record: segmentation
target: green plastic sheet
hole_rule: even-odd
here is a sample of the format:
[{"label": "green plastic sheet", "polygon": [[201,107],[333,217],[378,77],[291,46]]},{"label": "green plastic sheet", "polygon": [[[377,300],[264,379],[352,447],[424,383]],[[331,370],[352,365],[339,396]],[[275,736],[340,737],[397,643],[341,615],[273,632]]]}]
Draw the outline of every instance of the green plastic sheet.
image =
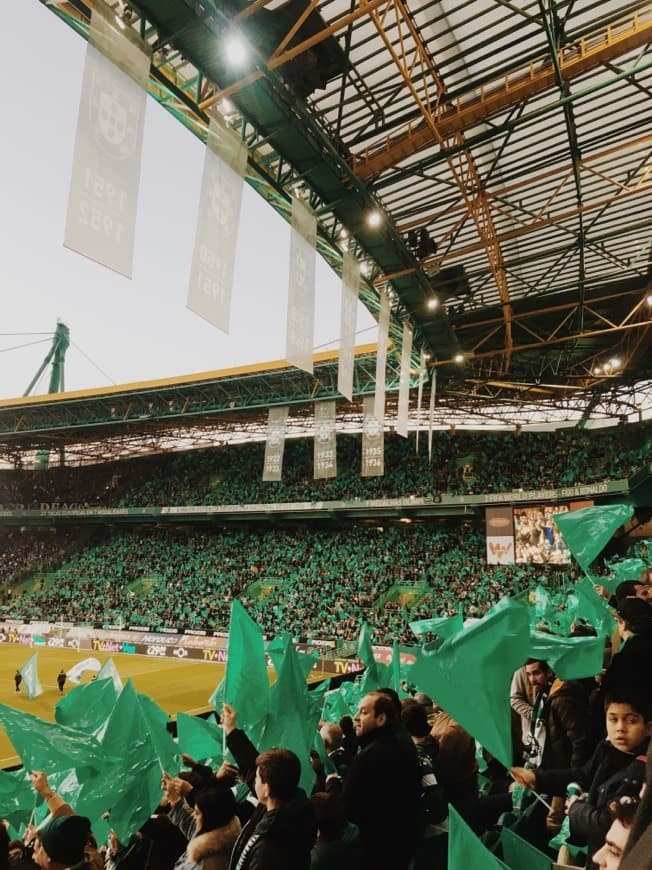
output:
[{"label": "green plastic sheet", "polygon": [[620,503],[586,508],[553,515],[553,519],[569,548],[584,572],[588,574],[590,565],[605,547],[615,531],[632,517],[634,512],[633,505]]},{"label": "green plastic sheet", "polygon": [[591,677],[601,672],[603,663],[604,649],[604,637],[561,637],[540,632],[534,631],[530,633],[530,646],[528,657],[546,661],[560,679],[569,680]]},{"label": "green plastic sheet", "polygon": [[510,870],[551,870],[552,862],[550,858],[508,828],[503,828],[501,835],[501,841],[503,852],[503,857]]},{"label": "green plastic sheet", "polygon": [[512,675],[527,660],[529,647],[529,623],[527,606],[505,597],[481,619],[444,643],[442,647],[430,654],[421,651],[410,672],[410,681],[420,690],[431,696],[438,704],[505,766],[509,768],[513,764],[509,694]]},{"label": "green plastic sheet", "polygon": [[462,818],[452,805],[449,805],[448,863],[449,870],[463,870],[467,868],[471,870],[498,870],[498,868],[510,869],[486,848]]}]

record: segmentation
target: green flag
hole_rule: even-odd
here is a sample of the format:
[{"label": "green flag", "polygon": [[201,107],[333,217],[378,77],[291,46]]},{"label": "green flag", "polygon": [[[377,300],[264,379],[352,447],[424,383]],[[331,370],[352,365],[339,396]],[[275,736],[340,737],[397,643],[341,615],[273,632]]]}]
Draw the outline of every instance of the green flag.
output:
[{"label": "green flag", "polygon": [[447,639],[460,632],[463,628],[463,615],[461,609],[458,613],[451,617],[436,617],[424,619],[409,623],[411,631],[419,638],[425,634],[435,634],[442,638]]},{"label": "green flag", "polygon": [[[321,716],[324,721],[338,723],[343,716],[351,715],[351,709],[340,687],[326,693]],[[342,684],[346,686],[352,684]]]},{"label": "green flag", "polygon": [[[608,567],[613,576],[609,585],[610,591],[614,591],[619,584],[626,581],[631,581],[640,582],[642,573],[648,568],[646,564],[641,558],[628,558],[628,559],[605,561]],[[604,583],[605,578],[601,576],[598,582]]]},{"label": "green flag", "polygon": [[55,719],[58,724],[76,729],[95,736],[99,736],[111,713],[118,695],[111,679],[99,679],[89,683],[76,686],[64,697],[57,704],[55,708]]},{"label": "green flag", "polygon": [[153,751],[159,762],[161,769],[171,774],[175,774],[179,771],[178,749],[171,735],[167,730],[168,714],[147,695],[139,693],[137,697],[141,712],[146,723],[149,738]]},{"label": "green flag", "polygon": [[540,632],[532,631],[530,635],[530,646],[528,657],[545,661],[561,680],[571,680],[594,676],[601,673],[604,653],[604,637],[561,637]]},{"label": "green flag", "polygon": [[553,515],[553,519],[573,555],[587,575],[590,565],[605,547],[616,530],[630,519],[635,511],[633,505],[620,503],[586,508]]},{"label": "green flag", "polygon": [[141,701],[135,690],[132,681],[128,680],[118,698],[104,730],[101,746],[106,761],[98,775],[85,780],[77,800],[76,811],[92,819],[101,816],[106,810],[111,810],[111,823],[122,842],[127,843],[129,838],[146,820],[157,805],[161,796],[160,781],[163,762],[174,764],[168,758],[169,745],[160,731],[166,714],[152,702]]},{"label": "green flag", "polygon": [[615,628],[616,623],[608,603],[597,592],[589,579],[585,577],[572,587],[572,591],[568,597],[568,609],[575,620],[581,619],[595,628],[599,636],[603,637],[612,633]]},{"label": "green flag", "polygon": [[5,705],[0,704],[0,722],[15,750],[27,770],[44,770],[48,773],[70,769],[101,770],[105,765],[103,753],[98,742],[91,736],[75,729],[44,721],[37,717]]},{"label": "green flag", "polygon": [[121,843],[128,843],[131,836],[136,833],[149,817],[159,804],[162,795],[161,784],[161,771],[157,759],[149,759],[135,763],[129,773],[128,781],[118,783],[118,790],[110,795],[110,825],[115,831]]},{"label": "green flag", "polygon": [[180,712],[177,715],[177,726],[178,744],[181,751],[201,762],[210,759],[217,765],[221,763],[223,755],[223,733],[221,727],[217,725],[214,714],[205,719]]},{"label": "green flag", "polygon": [[504,859],[510,870],[551,870],[552,862],[550,858],[508,828],[503,828],[501,832],[501,842]]},{"label": "green flag", "polygon": [[38,673],[38,665],[37,663],[38,653],[34,653],[23,666],[20,670],[27,693],[29,699],[32,700],[43,693],[43,689],[39,680]]},{"label": "green flag", "polygon": [[497,870],[501,868],[509,869],[509,867],[492,854],[473,832],[451,804],[449,807],[448,862],[448,867],[452,870],[462,870],[462,868],[470,868],[470,870]]},{"label": "green flag", "polygon": [[115,687],[116,695],[122,690],[123,686],[121,679],[116,666],[112,658],[109,658],[102,666],[97,675],[97,680],[101,680],[109,678],[113,681]]},{"label": "green flag", "polygon": [[3,818],[18,813],[27,813],[28,817],[35,802],[36,794],[30,783],[23,778],[25,771],[19,771],[20,778],[13,774],[0,769],[0,814]]},{"label": "green flag", "polygon": [[229,631],[228,652],[224,681],[224,699],[236,710],[239,725],[245,729],[254,729],[265,717],[269,708],[270,690],[263,635],[259,627],[250,617],[237,599],[232,602]]},{"label": "green flag", "polygon": [[410,681],[421,691],[429,695],[451,716],[507,768],[512,766],[511,717],[510,713],[509,694],[512,675],[528,659],[529,627],[527,607],[523,604],[504,597],[483,618],[444,643],[439,649],[431,653],[420,652],[410,672]]},{"label": "green flag", "polygon": [[280,747],[292,750],[299,757],[302,772],[300,784],[307,794],[311,793],[316,778],[310,763],[310,755],[320,711],[311,714],[311,706],[303,669],[289,635],[286,635],[285,649],[277,679],[271,688],[270,709],[260,743],[260,749]]},{"label": "green flag", "polygon": [[[282,632],[269,643],[266,650],[272,661],[275,670],[278,674],[281,666],[285,647],[285,642],[286,632]],[[317,655],[311,655],[297,652],[299,662],[306,679],[313,669],[318,657]]]},{"label": "green flag", "polygon": [[363,695],[376,689],[382,686],[388,686],[391,679],[391,667],[375,661],[371,640],[372,630],[370,625],[365,621],[362,624],[358,641],[358,658],[365,664],[366,668],[362,678],[360,688]]}]

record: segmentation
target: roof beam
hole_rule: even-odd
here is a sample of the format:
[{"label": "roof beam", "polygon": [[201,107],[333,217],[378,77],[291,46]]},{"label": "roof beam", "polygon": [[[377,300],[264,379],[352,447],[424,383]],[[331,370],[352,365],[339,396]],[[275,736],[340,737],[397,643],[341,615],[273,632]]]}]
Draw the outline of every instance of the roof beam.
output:
[{"label": "roof beam", "polygon": [[[403,132],[386,138],[369,146],[353,158],[353,169],[359,178],[366,181],[377,177],[383,172],[422,150],[436,144],[438,140],[447,138],[490,119],[510,108],[554,88],[558,81],[555,64],[543,58],[538,64],[531,62],[523,69],[503,75],[491,82],[482,85],[470,94],[452,101],[441,100],[430,106],[430,124],[424,120],[409,123]],[[620,26],[610,24],[590,37],[584,37],[559,49],[558,65],[564,80],[569,81],[652,42],[652,19],[644,20],[642,12],[637,11]]]}]

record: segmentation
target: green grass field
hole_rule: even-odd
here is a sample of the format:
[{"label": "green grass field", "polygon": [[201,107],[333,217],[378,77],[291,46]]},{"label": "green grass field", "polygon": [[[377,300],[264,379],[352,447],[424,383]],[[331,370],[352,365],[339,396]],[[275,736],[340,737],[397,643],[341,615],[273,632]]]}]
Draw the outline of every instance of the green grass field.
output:
[{"label": "green grass field", "polygon": [[[54,708],[60,697],[55,678],[62,668],[67,671],[78,661],[93,656],[102,663],[111,656],[124,682],[130,677],[138,691],[149,695],[169,714],[180,712],[195,714],[209,710],[208,699],[224,674],[224,666],[220,664],[197,662],[179,662],[175,659],[160,659],[128,655],[88,652],[47,648],[38,648],[38,672],[44,693],[31,702],[22,686],[20,694],[15,693],[14,674],[36,650],[16,645],[1,645],[0,650],[0,702],[49,720],[54,721]],[[19,763],[12,746],[0,726],[0,769]],[[330,675],[311,672],[310,681]],[[74,684],[67,682],[65,691],[72,689]],[[84,674],[84,681],[90,680],[91,673]]]}]

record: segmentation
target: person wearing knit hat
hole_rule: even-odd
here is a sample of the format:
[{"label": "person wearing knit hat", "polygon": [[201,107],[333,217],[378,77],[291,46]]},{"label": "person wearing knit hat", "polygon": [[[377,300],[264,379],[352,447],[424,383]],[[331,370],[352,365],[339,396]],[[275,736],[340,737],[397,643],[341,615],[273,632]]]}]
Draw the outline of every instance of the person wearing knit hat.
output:
[{"label": "person wearing knit hat", "polygon": [[85,848],[90,831],[90,821],[86,817],[74,815],[63,815],[53,819],[38,831],[33,856],[35,863],[46,870],[64,870],[83,861]]}]

